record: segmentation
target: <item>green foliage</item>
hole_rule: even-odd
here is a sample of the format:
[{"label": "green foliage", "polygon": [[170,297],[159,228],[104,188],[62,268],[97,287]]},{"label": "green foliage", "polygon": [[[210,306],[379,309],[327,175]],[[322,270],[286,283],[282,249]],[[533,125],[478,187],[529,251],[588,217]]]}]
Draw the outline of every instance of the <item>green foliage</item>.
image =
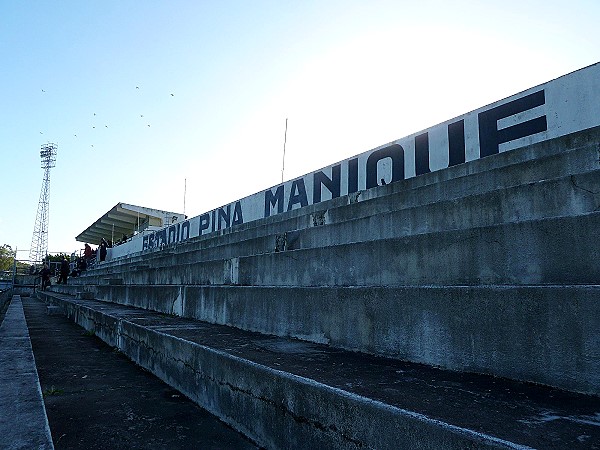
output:
[{"label": "green foliage", "polygon": [[70,261],[70,255],[69,255],[65,253],[57,253],[59,254],[52,255],[48,255],[48,260],[51,262],[62,262],[63,258],[63,257],[67,259],[67,261]]},{"label": "green foliage", "polygon": [[5,245],[0,246],[0,271],[12,270],[14,261],[14,252],[12,248],[7,244],[3,244]]},{"label": "green foliage", "polygon": [[61,389],[56,388],[53,386],[49,387],[51,388],[46,389],[43,391],[43,395],[44,397],[48,396],[59,395],[63,393],[64,391]]},{"label": "green foliage", "polygon": [[28,270],[30,266],[29,264],[23,263],[17,260],[17,273],[20,273],[24,271],[24,270]]}]

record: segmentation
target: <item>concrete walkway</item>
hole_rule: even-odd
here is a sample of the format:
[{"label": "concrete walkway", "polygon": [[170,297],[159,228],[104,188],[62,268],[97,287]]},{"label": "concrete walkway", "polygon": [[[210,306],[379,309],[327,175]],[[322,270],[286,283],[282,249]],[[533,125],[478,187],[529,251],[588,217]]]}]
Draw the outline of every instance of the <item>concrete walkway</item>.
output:
[{"label": "concrete walkway", "polygon": [[[56,449],[195,449],[250,449],[257,447],[214,417],[100,340],[61,315],[48,315],[46,304],[33,298],[22,298],[35,356],[52,436]],[[4,448],[2,441],[3,437],[0,430],[0,448]]]},{"label": "concrete walkway", "polygon": [[25,449],[54,449],[47,420],[35,362],[20,296],[14,295],[0,327],[0,448],[8,450]]}]

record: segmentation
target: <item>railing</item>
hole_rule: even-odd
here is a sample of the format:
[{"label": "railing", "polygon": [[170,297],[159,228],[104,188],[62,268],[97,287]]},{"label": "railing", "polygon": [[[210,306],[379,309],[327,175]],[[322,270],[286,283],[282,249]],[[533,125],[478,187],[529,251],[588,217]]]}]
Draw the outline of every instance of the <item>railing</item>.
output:
[{"label": "railing", "polygon": [[13,262],[13,267],[11,271],[11,284],[9,288],[18,287],[32,287],[34,290],[39,283],[40,278],[39,273],[40,267],[29,260],[22,259],[20,260],[15,258]]},{"label": "railing", "polygon": [[[18,259],[17,252],[26,250],[15,250],[12,259],[12,267],[8,270],[0,271],[0,293],[15,287],[24,287],[33,288],[34,292],[36,288],[41,285],[41,279],[40,272],[43,267],[43,263],[39,262],[35,262],[27,259]],[[70,255],[69,260],[70,265],[69,270],[70,275],[73,271],[78,268],[78,262],[82,257],[83,249],[73,252],[60,252],[60,254]],[[55,261],[48,261],[47,263],[51,273],[51,277],[57,277],[60,271],[61,262]],[[88,268],[93,267],[95,259],[88,261]]]}]

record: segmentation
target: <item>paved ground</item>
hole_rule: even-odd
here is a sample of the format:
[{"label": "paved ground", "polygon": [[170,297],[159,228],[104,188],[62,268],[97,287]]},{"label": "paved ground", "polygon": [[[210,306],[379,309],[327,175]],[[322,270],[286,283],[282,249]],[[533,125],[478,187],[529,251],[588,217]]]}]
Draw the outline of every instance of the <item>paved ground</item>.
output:
[{"label": "paved ground", "polygon": [[155,377],[134,364],[127,358],[61,315],[47,315],[46,305],[40,301],[29,297],[22,297],[23,304],[53,440],[56,449],[254,449],[258,447]]},{"label": "paved ground", "polygon": [[15,294],[5,314],[4,320],[0,326],[0,448],[6,450],[21,450],[26,449],[53,450],[51,435],[45,411],[42,393],[38,380],[38,376],[26,321],[20,297]]}]

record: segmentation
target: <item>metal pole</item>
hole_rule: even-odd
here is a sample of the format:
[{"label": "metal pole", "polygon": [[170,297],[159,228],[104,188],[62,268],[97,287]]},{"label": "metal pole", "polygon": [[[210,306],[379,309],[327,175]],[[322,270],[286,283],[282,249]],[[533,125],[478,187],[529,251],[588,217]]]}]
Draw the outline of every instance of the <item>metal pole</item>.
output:
[{"label": "metal pole", "polygon": [[13,261],[13,271],[12,276],[11,289],[14,288],[15,281],[16,275],[16,271],[17,253],[17,247],[15,247],[15,249]]},{"label": "metal pole", "polygon": [[282,184],[284,179],[285,157],[286,144],[287,136],[288,118],[286,118],[285,131],[284,137],[283,156],[282,164],[281,179]]}]

